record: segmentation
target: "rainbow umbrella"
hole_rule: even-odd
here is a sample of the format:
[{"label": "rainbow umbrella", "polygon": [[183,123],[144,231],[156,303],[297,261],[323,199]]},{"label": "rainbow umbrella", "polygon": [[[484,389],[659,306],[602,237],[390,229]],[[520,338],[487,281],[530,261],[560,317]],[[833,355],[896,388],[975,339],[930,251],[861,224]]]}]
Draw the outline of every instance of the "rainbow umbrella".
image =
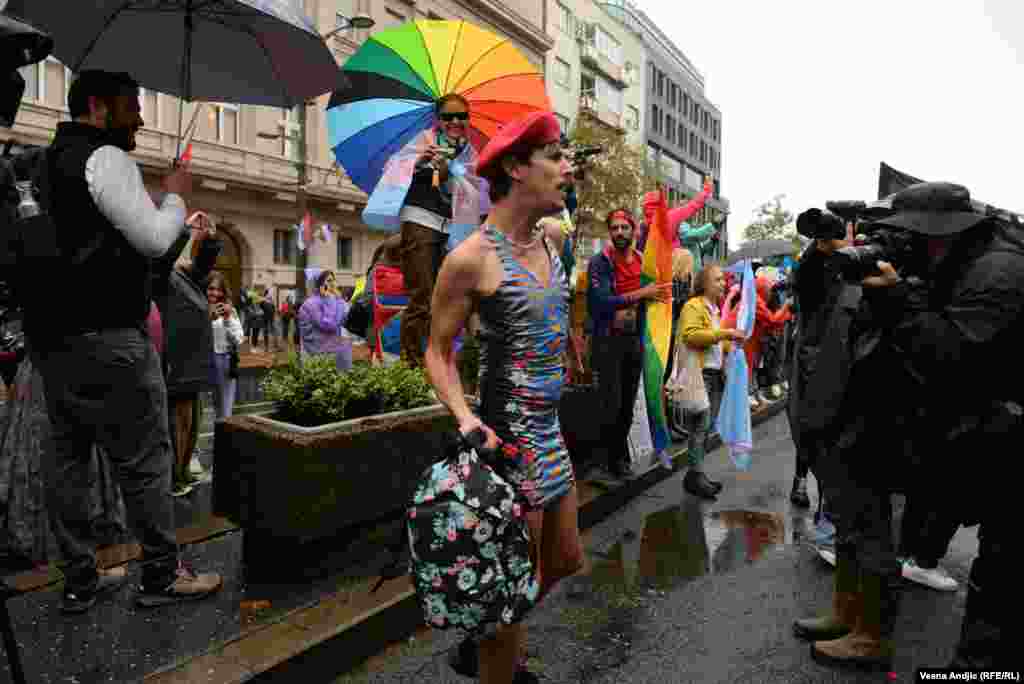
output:
[{"label": "rainbow umbrella", "polygon": [[378,32],[369,38],[342,68],[351,86],[333,94],[327,109],[329,140],[338,162],[358,187],[370,195],[380,180],[389,158],[432,124],[434,102],[445,94],[458,93],[470,103],[469,141],[478,152],[502,124],[537,110],[551,109],[541,73],[509,40],[464,21],[418,20]]}]

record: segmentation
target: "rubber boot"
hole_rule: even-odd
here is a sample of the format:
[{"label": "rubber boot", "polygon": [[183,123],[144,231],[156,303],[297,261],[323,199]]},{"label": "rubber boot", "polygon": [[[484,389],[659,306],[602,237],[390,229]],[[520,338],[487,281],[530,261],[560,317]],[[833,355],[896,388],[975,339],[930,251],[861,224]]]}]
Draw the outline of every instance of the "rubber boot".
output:
[{"label": "rubber boot", "polygon": [[861,572],[861,592],[858,599],[858,617],[855,629],[841,638],[813,643],[811,647],[812,659],[823,665],[877,671],[891,671],[892,659],[892,644],[886,629],[891,617],[893,599],[886,577],[877,574]]},{"label": "rubber boot", "polygon": [[811,641],[819,641],[839,638],[851,632],[856,625],[858,617],[859,569],[855,561],[842,554],[837,554],[834,579],[833,605],[831,614],[819,617],[799,619],[794,622],[794,632],[797,637]]},{"label": "rubber boot", "polygon": [[991,606],[984,605],[982,590],[970,583],[966,603],[965,614],[962,621],[960,638],[951,668],[963,669],[997,670],[1009,664],[1001,656],[1004,649],[1004,644],[1002,631],[991,618],[997,617]]}]

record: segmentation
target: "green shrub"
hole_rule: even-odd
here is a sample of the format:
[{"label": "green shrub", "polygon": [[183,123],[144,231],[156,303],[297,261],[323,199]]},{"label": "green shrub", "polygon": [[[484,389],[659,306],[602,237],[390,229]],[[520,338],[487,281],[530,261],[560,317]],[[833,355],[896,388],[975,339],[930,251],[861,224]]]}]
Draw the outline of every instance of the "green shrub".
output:
[{"label": "green shrub", "polygon": [[337,370],[334,355],[318,355],[300,360],[293,354],[287,364],[271,370],[261,384],[265,398],[276,405],[276,419],[307,427],[430,405],[437,402],[424,372],[399,363],[386,367],[357,362],[350,371],[342,373]]}]

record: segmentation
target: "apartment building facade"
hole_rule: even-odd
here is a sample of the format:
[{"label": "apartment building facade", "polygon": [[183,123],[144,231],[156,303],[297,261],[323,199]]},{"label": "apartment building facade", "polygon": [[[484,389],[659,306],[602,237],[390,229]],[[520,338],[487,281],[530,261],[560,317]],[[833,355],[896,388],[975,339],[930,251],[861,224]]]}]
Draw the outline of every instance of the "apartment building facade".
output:
[{"label": "apartment building facade", "polygon": [[705,176],[713,176],[716,187],[715,196],[695,220],[702,221],[728,212],[728,201],[723,197],[721,183],[722,113],[704,94],[705,81],[703,76],[684,54],[645,13],[628,0],[607,0],[603,8],[620,23],[631,28],[641,35],[646,51],[644,78],[645,105],[644,138],[649,159],[656,162],[673,203],[700,190]]},{"label": "apartment building facade", "polygon": [[594,0],[547,0],[547,33],[555,40],[546,62],[547,87],[553,108],[565,132],[570,133],[580,116],[588,116],[623,133],[629,142],[639,147],[644,144],[644,125],[645,100],[643,85],[645,50],[638,34],[615,20]]},{"label": "apartment building facade", "polygon": [[[218,221],[225,247],[216,267],[226,273],[234,289],[256,285],[269,287],[280,299],[294,287],[297,252],[294,226],[298,221],[299,144],[305,144],[307,204],[316,227],[331,226],[327,240],[317,239],[307,247],[307,267],[336,270],[341,285],[350,285],[365,272],[374,249],[387,236],[367,228],[360,219],[367,198],[336,167],[328,142],[325,110],[329,93],[308,104],[303,128],[299,110],[216,103],[202,105],[193,142],[194,191],[189,200],[189,210],[205,210]],[[344,30],[328,42],[341,65],[372,32],[417,19],[463,19],[510,38],[538,68],[544,68],[545,56],[553,42],[544,31],[544,0],[299,0],[323,35],[344,24],[351,15],[370,15],[377,23],[372,30]],[[22,70],[28,84],[12,137],[21,144],[48,144],[59,121],[68,120],[67,91],[74,76],[58,61],[50,59]],[[147,126],[138,134],[138,148],[134,154],[154,197],[159,198],[160,181],[178,151],[179,99],[145,89],[141,94],[142,114]],[[185,103],[183,121],[190,121],[196,104]],[[125,55],[125,70],[131,70],[131,55]]]}]

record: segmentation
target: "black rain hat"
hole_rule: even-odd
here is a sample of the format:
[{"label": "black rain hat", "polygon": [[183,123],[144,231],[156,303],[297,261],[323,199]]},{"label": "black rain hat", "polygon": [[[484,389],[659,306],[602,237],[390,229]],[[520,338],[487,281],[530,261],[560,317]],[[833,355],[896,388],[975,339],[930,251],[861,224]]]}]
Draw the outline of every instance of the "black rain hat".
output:
[{"label": "black rain hat", "polygon": [[940,182],[929,182],[912,185],[891,196],[891,207],[894,213],[890,216],[878,219],[874,224],[903,229],[927,236],[940,237],[958,234],[987,219],[985,214],[974,211],[969,192],[966,187],[952,183]]}]

